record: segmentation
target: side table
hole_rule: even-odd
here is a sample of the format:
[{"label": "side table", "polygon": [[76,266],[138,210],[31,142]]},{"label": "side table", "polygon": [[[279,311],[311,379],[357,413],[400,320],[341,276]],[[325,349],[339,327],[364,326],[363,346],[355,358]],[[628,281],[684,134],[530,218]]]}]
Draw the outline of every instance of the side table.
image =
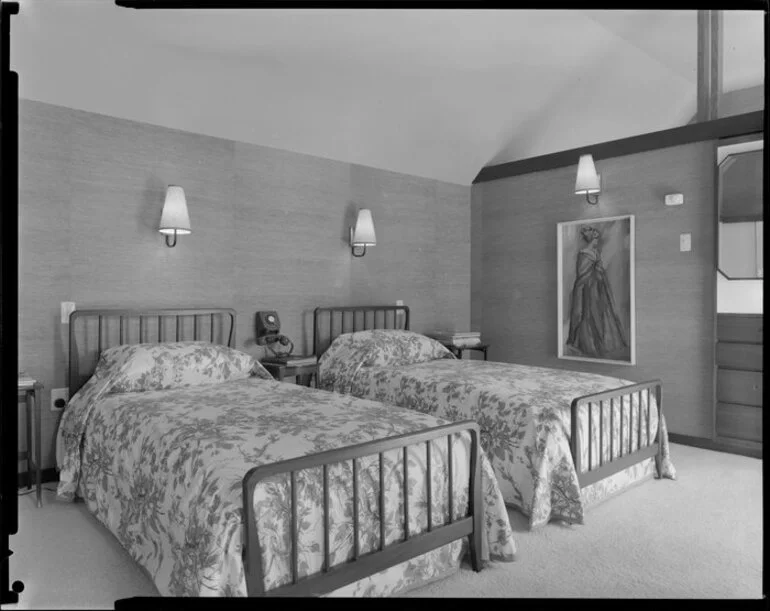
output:
[{"label": "side table", "polygon": [[41,470],[41,397],[43,384],[33,379],[27,378],[18,378],[18,395],[24,395],[26,408],[26,451],[18,454],[18,460],[26,460],[27,466],[27,488],[31,490],[33,456],[32,429],[33,411],[34,417],[35,441],[34,445],[35,451],[34,463],[36,476],[36,485],[37,507],[42,507],[41,492],[42,487]]},{"label": "side table", "polygon": [[458,359],[462,359],[463,351],[468,350],[480,351],[483,352],[483,360],[487,362],[487,351],[489,344],[485,343],[481,343],[471,346],[457,346],[449,342],[441,342],[444,346],[448,348]]},{"label": "side table", "polygon": [[282,381],[286,377],[295,377],[298,385],[304,377],[306,381],[305,386],[311,386],[311,380],[315,379],[315,387],[317,387],[317,373],[318,367],[317,363],[301,365],[283,364],[266,362],[262,362],[263,367],[278,381]]}]

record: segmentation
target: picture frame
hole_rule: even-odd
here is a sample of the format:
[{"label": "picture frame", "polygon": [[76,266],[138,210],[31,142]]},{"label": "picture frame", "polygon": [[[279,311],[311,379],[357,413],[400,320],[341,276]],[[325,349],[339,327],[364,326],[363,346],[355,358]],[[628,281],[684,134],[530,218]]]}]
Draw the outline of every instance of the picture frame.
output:
[{"label": "picture frame", "polygon": [[636,365],[635,272],[635,220],[633,214],[609,217],[562,222],[557,224],[558,341],[558,358],[611,364]]}]

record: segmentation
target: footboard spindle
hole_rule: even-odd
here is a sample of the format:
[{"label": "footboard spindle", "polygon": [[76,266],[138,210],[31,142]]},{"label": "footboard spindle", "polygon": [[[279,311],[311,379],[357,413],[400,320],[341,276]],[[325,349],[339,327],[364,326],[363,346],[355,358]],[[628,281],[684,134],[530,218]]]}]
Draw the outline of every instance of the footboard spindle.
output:
[{"label": "footboard spindle", "polygon": [[385,536],[386,532],[385,525],[385,488],[384,484],[385,480],[384,473],[384,455],[381,451],[379,454],[379,502],[380,524],[380,550],[384,549],[385,545]]},{"label": "footboard spindle", "polygon": [[354,543],[353,547],[354,553],[354,558],[358,560],[359,554],[359,527],[358,504],[359,491],[358,490],[357,463],[356,459],[353,457],[352,464],[353,490],[353,525]]},{"label": "footboard spindle", "polygon": [[409,540],[409,517],[408,494],[408,454],[407,447],[404,445],[403,452],[403,481],[404,503],[404,541]]},{"label": "footboard spindle", "polygon": [[296,479],[296,471],[290,471],[291,503],[291,530],[292,550],[291,563],[292,583],[297,583],[298,579],[298,554],[299,556],[298,543],[297,512]]},{"label": "footboard spindle", "polygon": [[453,493],[453,469],[452,446],[452,436],[451,434],[447,436],[447,449],[448,471],[448,499],[449,521],[450,525],[454,520]]},{"label": "footboard spindle", "polygon": [[599,401],[600,416],[599,437],[599,465],[603,467],[604,461],[604,447],[603,426],[604,422],[603,409],[604,401]]},{"label": "footboard spindle", "polygon": [[324,505],[323,509],[324,525],[324,552],[325,556],[324,561],[324,571],[329,571],[331,567],[330,560],[330,548],[329,535],[330,531],[329,516],[329,501],[328,478],[328,464],[323,464],[323,499]]},{"label": "footboard spindle", "polygon": [[427,505],[428,509],[427,514],[427,529],[429,533],[432,529],[432,509],[431,478],[431,443],[429,439],[426,443],[426,472],[428,476],[426,479],[427,485]]}]

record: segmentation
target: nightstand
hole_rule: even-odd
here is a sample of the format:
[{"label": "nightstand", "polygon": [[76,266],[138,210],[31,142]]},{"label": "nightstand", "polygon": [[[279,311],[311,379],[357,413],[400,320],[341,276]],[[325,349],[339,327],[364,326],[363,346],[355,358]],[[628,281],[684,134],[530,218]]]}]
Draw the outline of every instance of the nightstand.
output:
[{"label": "nightstand", "polygon": [[483,360],[486,361],[487,359],[487,351],[489,344],[485,343],[481,343],[471,346],[456,346],[450,342],[444,342],[440,342],[451,351],[458,359],[462,359],[463,351],[468,350],[472,350],[479,351],[483,352]]},{"label": "nightstand", "polygon": [[36,485],[37,507],[42,507],[41,492],[42,483],[41,476],[41,396],[43,385],[35,380],[28,378],[19,378],[17,387],[18,395],[24,394],[26,407],[26,451],[18,453],[18,460],[26,460],[27,466],[27,488],[31,489],[32,483],[33,448],[32,439],[32,421],[34,418],[35,440],[34,446],[35,450],[34,464],[36,475]]},{"label": "nightstand", "polygon": [[281,364],[266,362],[262,362],[263,367],[277,380],[280,381],[287,377],[295,377],[297,385],[303,382],[307,386],[311,386],[311,381],[315,379],[315,388],[318,382],[317,377],[318,364],[314,363],[302,365],[285,364]]}]

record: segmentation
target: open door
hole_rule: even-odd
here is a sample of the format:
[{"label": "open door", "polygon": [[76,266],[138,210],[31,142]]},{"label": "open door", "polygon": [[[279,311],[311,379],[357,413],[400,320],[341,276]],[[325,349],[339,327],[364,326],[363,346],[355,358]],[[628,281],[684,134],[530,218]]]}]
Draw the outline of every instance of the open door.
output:
[{"label": "open door", "polygon": [[763,207],[764,151],[762,135],[742,139],[738,142],[722,143],[717,147],[718,231],[717,288],[717,331],[715,351],[715,378],[714,441],[726,447],[761,455],[762,448],[763,328]]}]

